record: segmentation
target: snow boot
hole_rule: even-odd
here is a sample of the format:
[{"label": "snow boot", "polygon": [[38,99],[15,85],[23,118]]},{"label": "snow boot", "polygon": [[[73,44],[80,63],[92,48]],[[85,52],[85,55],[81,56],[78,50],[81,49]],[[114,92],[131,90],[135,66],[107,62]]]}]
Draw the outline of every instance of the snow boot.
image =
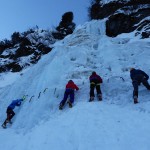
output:
[{"label": "snow boot", "polygon": [[70,108],[72,108],[72,104],[69,100],[67,103],[68,103]]},{"label": "snow boot", "polygon": [[97,97],[98,95],[98,100],[101,101],[102,101],[102,94],[98,94]]},{"label": "snow boot", "polygon": [[63,105],[61,103],[59,106],[59,110],[62,110],[63,109]]},{"label": "snow boot", "polygon": [[5,130],[6,128],[6,126],[3,122],[2,126]]},{"label": "snow boot", "polygon": [[134,104],[137,104],[138,102],[137,96],[134,96]]},{"label": "snow boot", "polygon": [[89,102],[93,101],[94,99],[93,95],[92,97],[91,95]]}]

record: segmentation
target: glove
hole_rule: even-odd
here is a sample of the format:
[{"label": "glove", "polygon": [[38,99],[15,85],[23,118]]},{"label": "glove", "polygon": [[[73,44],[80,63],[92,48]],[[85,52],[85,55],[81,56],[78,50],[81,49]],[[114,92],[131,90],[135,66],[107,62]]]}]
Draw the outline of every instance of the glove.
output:
[{"label": "glove", "polygon": [[22,100],[23,102],[26,98],[25,94],[22,98],[24,100]]},{"label": "glove", "polygon": [[145,80],[148,80],[150,78],[148,77],[144,77]]},{"label": "glove", "polygon": [[80,90],[78,89],[80,88],[76,89],[76,91]]}]

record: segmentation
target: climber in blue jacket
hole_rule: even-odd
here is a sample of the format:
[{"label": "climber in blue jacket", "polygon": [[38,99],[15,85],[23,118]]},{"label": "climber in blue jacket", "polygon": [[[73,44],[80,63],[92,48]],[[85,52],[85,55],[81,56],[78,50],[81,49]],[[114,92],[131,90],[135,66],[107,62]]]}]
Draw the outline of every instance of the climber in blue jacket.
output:
[{"label": "climber in blue jacket", "polygon": [[8,123],[12,124],[11,119],[14,117],[15,113],[14,111],[13,111],[16,106],[20,106],[22,101],[26,98],[22,98],[22,99],[13,100],[9,106],[7,108],[7,112],[6,110],[7,116],[7,117],[3,124],[2,125],[3,128],[6,128],[6,124]]}]

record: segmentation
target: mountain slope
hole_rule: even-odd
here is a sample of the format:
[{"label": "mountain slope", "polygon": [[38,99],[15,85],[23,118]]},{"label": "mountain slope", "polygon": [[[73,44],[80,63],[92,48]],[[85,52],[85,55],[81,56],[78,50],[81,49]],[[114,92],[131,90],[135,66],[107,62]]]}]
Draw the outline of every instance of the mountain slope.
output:
[{"label": "mountain slope", "polygon": [[[15,109],[16,115],[12,122],[14,122],[12,126],[6,130],[0,129],[1,134],[0,141],[1,142],[0,149],[7,150],[18,150],[22,149],[27,150],[42,150],[52,149],[55,150],[66,149],[79,150],[92,149],[96,150],[102,148],[103,150],[114,149],[123,150],[128,148],[130,150],[148,150],[150,146],[148,139],[150,138],[149,131],[150,131],[149,126],[150,119],[149,118],[150,109],[149,92],[142,85],[139,90],[139,99],[140,103],[137,105],[133,105],[132,94],[132,86],[129,74],[128,67],[135,67],[140,68],[150,74],[149,65],[149,57],[150,53],[148,50],[150,47],[150,39],[142,40],[134,38],[133,33],[129,34],[123,34],[115,38],[108,38],[105,34],[105,20],[101,21],[94,21],[77,28],[74,34],[68,36],[62,41],[55,43],[55,47],[50,53],[46,55],[34,66],[24,72],[22,76],[17,76],[16,81],[0,89],[0,122],[2,123],[6,116],[5,112],[6,108],[12,99],[20,98],[23,94],[28,94],[27,100],[23,103],[21,107]],[[92,104],[88,102],[89,96],[89,83],[88,78],[93,70],[102,76],[104,82],[101,86],[103,94],[103,101],[99,102],[95,100]],[[58,108],[59,102],[62,100],[66,82],[71,79],[79,86],[80,90],[76,92],[74,107],[70,109],[66,107],[63,111],[59,111]]]},{"label": "mountain slope", "polygon": [[[65,110],[61,112],[57,112],[54,116],[49,117],[48,121],[41,121],[36,127],[25,134],[17,130],[10,129],[1,131],[3,136],[1,139],[3,142],[0,147],[4,149],[11,149],[15,150],[24,149],[36,149],[40,150],[52,149],[56,150],[65,149],[76,150],[74,149],[83,150],[88,150],[92,149],[97,150],[101,148],[104,150],[112,149],[117,150],[136,149],[149,150],[149,140],[150,136],[148,130],[149,132],[149,116],[145,113],[141,113],[137,111],[133,111],[132,109],[120,108],[114,105],[108,105],[104,103],[92,102],[94,103],[81,102],[76,105],[73,109]],[[144,126],[142,121],[140,120],[144,120]],[[13,140],[9,138],[13,136]]]}]

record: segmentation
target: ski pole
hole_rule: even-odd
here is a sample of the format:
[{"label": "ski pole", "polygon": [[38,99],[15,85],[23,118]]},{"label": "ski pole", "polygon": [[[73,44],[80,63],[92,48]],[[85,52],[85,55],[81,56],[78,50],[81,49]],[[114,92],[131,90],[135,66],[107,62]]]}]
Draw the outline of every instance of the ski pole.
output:
[{"label": "ski pole", "polygon": [[54,96],[56,92],[56,87],[54,90]]},{"label": "ski pole", "polygon": [[41,92],[39,92],[38,100],[40,97]]},{"label": "ski pole", "polygon": [[44,94],[48,88],[45,88],[43,92]]},{"label": "ski pole", "polygon": [[122,77],[120,77],[124,83],[125,79]]},{"label": "ski pole", "polygon": [[30,98],[29,102],[31,102],[31,101],[34,96],[34,95]]}]

